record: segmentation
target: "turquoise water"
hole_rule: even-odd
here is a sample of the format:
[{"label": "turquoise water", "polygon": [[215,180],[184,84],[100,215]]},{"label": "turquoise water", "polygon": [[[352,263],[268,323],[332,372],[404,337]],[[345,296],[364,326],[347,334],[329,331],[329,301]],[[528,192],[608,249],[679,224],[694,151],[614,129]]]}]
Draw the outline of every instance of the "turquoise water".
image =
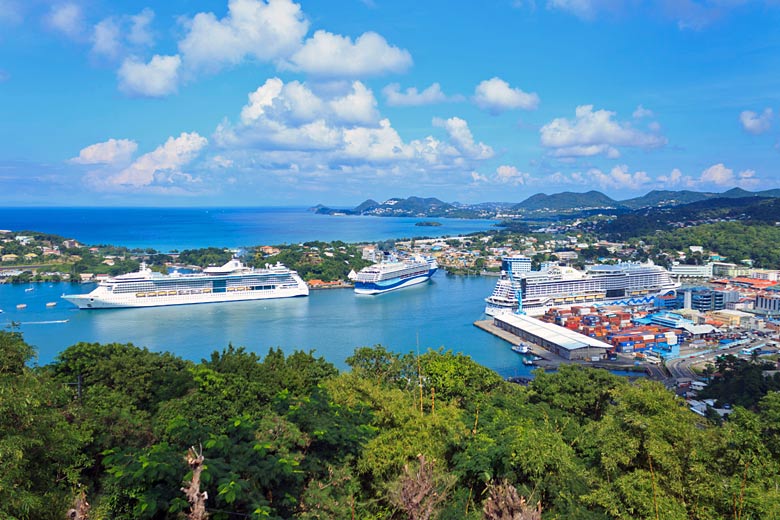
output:
[{"label": "turquoise water", "polygon": [[[484,299],[493,289],[495,278],[450,276],[440,271],[427,283],[377,296],[359,296],[347,289],[312,291],[308,298],[303,298],[136,309],[81,311],[59,297],[64,293],[88,292],[95,286],[66,284],[0,285],[0,326],[7,327],[11,321],[18,322],[26,340],[38,348],[38,364],[47,364],[61,351],[76,342],[128,342],[157,351],[169,351],[184,358],[197,361],[232,343],[262,354],[277,346],[287,353],[310,349],[341,368],[345,368],[345,360],[356,347],[382,344],[396,352],[416,351],[418,339],[421,351],[442,347],[466,354],[505,377],[530,375],[530,369],[521,364],[521,357],[511,351],[509,344],[473,326],[474,320],[483,319]],[[27,309],[17,310],[16,304],[27,303]],[[47,308],[45,303],[57,301],[57,307]]]},{"label": "turquoise water", "polygon": [[[41,231],[75,239],[90,245],[109,244],[134,248],[152,248],[162,252],[212,246],[236,248],[243,246],[270,245],[318,240],[325,241],[341,240],[347,242],[377,241],[405,237],[456,235],[491,229],[495,221],[460,219],[435,219],[356,216],[337,216],[318,215],[301,208],[0,208],[0,229]],[[435,220],[443,225],[434,227],[414,226],[418,221]]]}]

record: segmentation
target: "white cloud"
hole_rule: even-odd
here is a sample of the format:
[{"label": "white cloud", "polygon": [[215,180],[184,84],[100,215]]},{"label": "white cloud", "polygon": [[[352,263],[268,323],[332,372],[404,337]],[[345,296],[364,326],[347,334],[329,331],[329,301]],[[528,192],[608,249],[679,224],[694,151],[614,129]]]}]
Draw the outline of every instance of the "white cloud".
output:
[{"label": "white cloud", "polygon": [[127,55],[128,49],[137,50],[154,44],[154,39],[150,29],[150,25],[154,17],[154,12],[150,9],[146,8],[136,15],[126,15],[106,18],[97,23],[94,27],[92,35],[92,53],[115,61],[121,57]]},{"label": "white cloud", "polygon": [[92,38],[92,52],[99,55],[105,56],[110,58],[114,58],[118,56],[122,48],[120,39],[121,37],[121,31],[119,23],[113,18],[106,18],[95,25]]},{"label": "white cloud", "polygon": [[216,71],[227,65],[237,65],[248,57],[263,61],[270,61],[287,57],[300,47],[302,39],[308,31],[308,23],[303,14],[299,5],[289,0],[247,0],[230,0],[228,4],[228,14],[220,20],[212,13],[199,13],[187,23],[189,31],[183,40],[179,42],[179,49],[187,67],[196,70]]},{"label": "white cloud", "polygon": [[174,93],[177,89],[181,60],[178,55],[170,56],[155,55],[149,63],[144,63],[133,57],[126,59],[121,66],[118,72],[119,86],[120,90],[128,95],[149,97],[162,97]]},{"label": "white cloud", "polygon": [[518,88],[513,88],[505,81],[497,77],[480,82],[475,89],[474,100],[478,107],[493,114],[498,114],[508,110],[517,109],[530,110],[537,109],[539,102],[539,96],[535,93],[527,93]]},{"label": "white cloud", "polygon": [[722,163],[717,164],[713,165],[703,171],[699,180],[702,183],[711,183],[720,186],[734,185],[735,178],[733,170],[728,168]]},{"label": "white cloud", "polygon": [[504,184],[521,185],[526,184],[530,177],[530,175],[519,171],[515,166],[505,165],[501,165],[496,169],[497,181]]},{"label": "white cloud", "polygon": [[83,34],[84,22],[82,10],[78,4],[69,3],[61,3],[53,5],[45,17],[46,24],[53,29],[62,33],[70,38],[77,39]]},{"label": "white cloud", "polygon": [[137,142],[126,139],[115,139],[111,138],[104,142],[94,144],[86,147],[81,150],[78,157],[71,159],[70,162],[87,165],[92,164],[119,164],[128,162],[137,149]]},{"label": "white cloud", "polygon": [[398,179],[426,179],[440,183],[443,178],[456,175],[468,178],[480,162],[494,154],[492,148],[474,140],[466,122],[459,118],[436,120],[434,124],[446,130],[449,139],[441,140],[431,136],[405,141],[387,118],[381,118],[376,109],[376,101],[371,92],[361,82],[330,84],[324,90],[316,83],[316,90],[304,83],[293,81],[286,84],[278,78],[271,78],[249,95],[249,101],[242,109],[239,123],[233,124],[226,120],[217,127],[213,140],[220,149],[219,155],[234,162],[233,172],[268,171],[280,176],[313,179],[328,176],[358,176],[367,180],[382,176]]},{"label": "white cloud", "polygon": [[379,115],[376,109],[377,102],[371,90],[359,81],[353,82],[347,91],[328,99],[323,99],[310,90],[307,86],[297,81],[293,81],[286,84],[278,78],[271,78],[249,95],[249,103],[241,110],[241,119],[244,124],[274,122],[286,126],[292,126],[303,123],[311,123],[317,120],[347,124],[361,124],[376,125],[379,119]]},{"label": "white cloud", "polygon": [[386,86],[382,91],[385,96],[388,105],[393,106],[419,106],[459,100],[459,97],[448,98],[442,90],[439,83],[434,83],[420,92],[414,87],[410,87],[401,92],[399,83],[393,83]]},{"label": "white cloud", "polygon": [[598,169],[592,169],[588,171],[589,175],[604,188],[609,188],[635,190],[641,189],[652,181],[645,171],[637,171],[631,174],[627,165],[617,165],[608,172],[603,172]]},{"label": "white cloud", "polygon": [[765,108],[760,115],[755,112],[747,110],[740,113],[740,121],[745,131],[757,135],[762,134],[770,130],[774,115],[772,108]]},{"label": "white cloud", "polygon": [[346,95],[335,99],[330,102],[330,106],[334,113],[340,121],[347,123],[356,123],[370,125],[375,124],[380,117],[376,109],[377,102],[371,90],[366,87],[360,81],[355,81],[352,86],[352,91]]},{"label": "white cloud", "polygon": [[564,118],[557,118],[542,127],[540,131],[542,145],[552,149],[552,155],[559,157],[576,157],[603,154],[613,158],[619,156],[618,146],[637,147],[647,149],[663,146],[668,142],[664,136],[652,133],[646,133],[635,129],[628,123],[622,123],[613,119],[614,112],[603,110],[594,111],[592,105],[583,105],[576,108],[574,121]]},{"label": "white cloud", "polygon": [[688,176],[684,176],[679,168],[674,168],[669,175],[662,175],[655,178],[662,187],[673,187],[681,185],[681,184],[689,187],[693,187],[693,180]]},{"label": "white cloud", "polygon": [[326,77],[358,77],[405,72],[412,64],[412,58],[409,52],[391,45],[380,35],[374,32],[367,32],[358,37],[354,42],[347,36],[336,35],[320,29],[298,50],[291,56],[289,67],[309,74]]},{"label": "white cloud", "polygon": [[131,24],[129,33],[127,38],[130,43],[140,46],[150,46],[154,44],[154,38],[150,26],[154,18],[154,12],[148,8],[144,8],[141,12],[136,15],[130,16],[130,20]]},{"label": "white cloud", "polygon": [[110,176],[106,180],[106,185],[122,188],[138,189],[155,184],[169,184],[177,180],[192,178],[181,172],[181,168],[191,162],[208,143],[207,139],[194,132],[191,133],[183,133],[177,138],[171,137],[162,145],[154,150],[139,157],[129,166],[118,173]]},{"label": "white cloud", "polygon": [[489,146],[481,142],[476,143],[466,121],[458,117],[453,117],[446,120],[438,118],[434,118],[433,125],[444,128],[447,132],[453,144],[463,153],[467,156],[474,159],[486,159],[492,157],[494,153],[493,149]]},{"label": "white cloud", "polygon": [[476,184],[481,183],[486,183],[490,180],[486,177],[488,176],[483,175],[476,171],[472,171],[470,175],[471,175],[472,182]]},{"label": "white cloud", "polygon": [[639,119],[647,117],[651,117],[654,115],[652,111],[643,107],[640,103],[634,111],[632,115],[634,119]]}]

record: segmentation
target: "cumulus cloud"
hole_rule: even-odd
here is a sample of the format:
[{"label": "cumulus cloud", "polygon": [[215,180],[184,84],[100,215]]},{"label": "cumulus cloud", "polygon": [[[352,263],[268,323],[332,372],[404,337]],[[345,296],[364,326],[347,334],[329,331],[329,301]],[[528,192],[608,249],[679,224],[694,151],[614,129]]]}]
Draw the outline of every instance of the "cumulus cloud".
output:
[{"label": "cumulus cloud", "polygon": [[513,88],[505,81],[498,77],[494,77],[480,82],[475,89],[474,101],[478,107],[493,114],[499,114],[508,110],[517,109],[530,110],[537,109],[539,102],[539,96],[535,93],[527,93],[518,88]]},{"label": "cumulus cloud", "polygon": [[116,60],[130,51],[135,50],[141,50],[145,47],[153,45],[154,41],[150,26],[155,14],[151,9],[146,8],[136,15],[114,16],[103,19],[94,26],[91,37],[93,54],[112,60]]},{"label": "cumulus cloud", "polygon": [[542,127],[540,131],[542,145],[553,150],[552,155],[558,157],[576,157],[602,155],[613,158],[619,156],[618,146],[648,149],[664,146],[667,142],[666,137],[653,133],[648,133],[632,128],[630,124],[616,121],[614,112],[603,110],[593,110],[593,105],[583,105],[576,108],[575,119],[557,118]]},{"label": "cumulus cloud", "polygon": [[735,178],[733,170],[728,168],[722,163],[713,165],[703,171],[699,180],[703,183],[710,183],[722,186],[733,185]]},{"label": "cumulus cloud", "polygon": [[526,184],[530,177],[530,175],[519,171],[515,166],[507,165],[500,165],[496,171],[497,181],[504,184],[521,185]]},{"label": "cumulus cloud", "polygon": [[699,178],[696,182],[698,184],[709,184],[722,187],[726,187],[738,185],[744,188],[756,186],[760,181],[756,177],[756,172],[751,169],[743,170],[736,174],[733,170],[727,167],[722,163],[718,163],[704,170]]},{"label": "cumulus cloud", "polygon": [[469,157],[475,159],[486,159],[492,157],[494,153],[493,149],[489,146],[481,142],[476,143],[466,121],[458,117],[453,117],[445,120],[438,118],[434,118],[433,125],[444,128],[447,132],[454,145],[462,152]]},{"label": "cumulus cloud", "polygon": [[155,55],[147,64],[134,57],[127,58],[123,63],[118,71],[119,87],[122,92],[131,96],[154,97],[162,97],[176,92],[178,82],[181,60],[178,55],[170,56]]},{"label": "cumulus cloud", "polygon": [[182,133],[178,138],[170,137],[165,143],[154,150],[139,157],[128,167],[104,180],[106,185],[121,188],[137,189],[156,184],[169,184],[177,180],[186,179],[192,179],[180,169],[190,163],[208,143],[207,139],[194,132],[190,133]]},{"label": "cumulus cloud", "polygon": [[638,171],[631,173],[627,165],[617,165],[608,172],[604,172],[598,169],[592,169],[588,171],[589,175],[604,188],[613,188],[620,189],[637,190],[645,186],[651,182],[649,175],[643,171]]},{"label": "cumulus cloud", "polygon": [[752,134],[757,135],[762,134],[770,130],[774,115],[772,108],[765,108],[760,115],[755,112],[747,110],[741,112],[739,118],[744,130]]},{"label": "cumulus cloud", "polygon": [[105,56],[109,58],[114,58],[118,56],[121,50],[121,29],[119,23],[113,18],[106,18],[95,25],[92,37],[92,52],[99,55]]},{"label": "cumulus cloud", "polygon": [[66,2],[68,3],[58,3],[53,5],[45,17],[45,22],[50,28],[63,34],[70,38],[77,39],[83,34],[84,22],[83,14],[80,6],[74,3]]},{"label": "cumulus cloud", "polygon": [[137,149],[137,142],[126,139],[115,139],[111,138],[104,142],[94,144],[86,147],[81,150],[79,156],[70,160],[74,163],[87,165],[96,164],[120,164],[129,162],[129,161]]},{"label": "cumulus cloud", "polygon": [[430,135],[420,139],[404,140],[387,118],[382,118],[376,110],[376,101],[371,91],[360,82],[329,84],[327,89],[315,88],[297,81],[286,83],[277,78],[271,78],[250,94],[248,102],[242,109],[239,122],[235,124],[225,120],[216,129],[213,140],[220,149],[219,155],[234,162],[233,171],[269,171],[286,179],[291,175],[301,179],[312,179],[327,175],[362,176],[367,179],[383,176],[396,179],[413,177],[417,180],[428,179],[434,182],[447,176],[460,175],[467,179],[480,162],[494,154],[492,148],[474,139],[466,121],[459,118],[438,119],[433,123],[447,132],[447,139],[438,139]]},{"label": "cumulus cloud", "polygon": [[639,119],[647,117],[651,117],[654,115],[652,111],[643,107],[640,103],[634,111],[632,115],[634,119]]},{"label": "cumulus cloud", "polygon": [[311,38],[307,39],[303,46],[290,57],[289,67],[314,75],[328,77],[358,77],[405,72],[412,64],[412,57],[408,51],[391,45],[380,35],[374,32],[365,32],[353,42],[350,37],[333,34],[319,29]]},{"label": "cumulus cloud", "polygon": [[154,42],[154,36],[151,30],[151,24],[154,18],[154,13],[150,8],[146,8],[136,15],[130,16],[130,29],[127,38],[130,43],[140,46],[151,46]]},{"label": "cumulus cloud", "polygon": [[688,186],[692,186],[692,179],[688,176],[683,175],[680,169],[675,168],[667,175],[662,175],[657,177],[656,179],[661,186],[666,187],[673,187],[678,186],[682,184]]},{"label": "cumulus cloud", "polygon": [[460,100],[460,96],[449,97],[442,91],[439,83],[434,83],[425,89],[421,91],[414,87],[410,87],[401,92],[399,83],[393,83],[386,86],[382,91],[389,106],[419,106]]},{"label": "cumulus cloud", "polygon": [[353,82],[349,90],[325,100],[313,92],[305,84],[295,81],[285,84],[280,78],[271,78],[249,95],[249,103],[241,110],[241,119],[244,124],[259,123],[263,124],[291,126],[311,123],[321,119],[330,123],[375,125],[380,118],[376,108],[377,103],[372,91],[359,81]]},{"label": "cumulus cloud", "polygon": [[481,174],[477,171],[472,171],[470,175],[473,183],[475,184],[482,183],[487,183],[489,179],[488,180],[487,176]]},{"label": "cumulus cloud", "polygon": [[302,39],[308,31],[308,23],[303,14],[299,5],[289,0],[247,0],[229,0],[227,15],[219,20],[213,13],[207,12],[198,13],[193,19],[187,21],[188,33],[179,43],[179,49],[189,69],[215,71],[225,66],[238,64],[246,58],[252,58],[262,61],[271,61],[289,56],[299,47]]}]

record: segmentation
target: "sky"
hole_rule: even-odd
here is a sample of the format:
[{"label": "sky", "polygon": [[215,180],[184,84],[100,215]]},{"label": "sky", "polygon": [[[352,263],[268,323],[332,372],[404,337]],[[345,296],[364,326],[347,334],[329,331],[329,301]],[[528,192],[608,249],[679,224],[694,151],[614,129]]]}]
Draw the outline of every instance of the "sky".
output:
[{"label": "sky", "polygon": [[423,196],[470,203],[492,201],[519,202],[536,193],[599,190],[616,199],[627,199],[655,189],[723,191],[737,186],[753,191],[780,186],[780,0],[497,0],[469,1],[345,0],[335,1],[249,0],[0,0],[0,204],[7,206],[240,206],[355,205],[368,198]]}]

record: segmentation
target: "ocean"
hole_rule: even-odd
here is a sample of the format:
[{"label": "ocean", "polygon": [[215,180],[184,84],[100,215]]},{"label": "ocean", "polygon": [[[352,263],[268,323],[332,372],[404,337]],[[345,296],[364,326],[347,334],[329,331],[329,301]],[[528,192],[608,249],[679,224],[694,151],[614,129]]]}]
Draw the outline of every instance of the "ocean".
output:
[{"label": "ocean", "polygon": [[[440,270],[428,283],[377,296],[359,296],[349,289],[315,290],[306,298],[151,308],[81,311],[59,297],[64,293],[88,292],[95,286],[64,283],[21,285],[0,285],[0,326],[8,327],[15,322],[27,341],[37,348],[39,365],[52,362],[60,351],[78,342],[131,343],[157,351],[167,351],[196,362],[231,344],[262,354],[277,346],[289,354],[296,350],[312,351],[341,368],[347,368],[345,361],[357,347],[381,344],[394,351],[403,352],[442,348],[465,354],[504,376],[528,376],[530,371],[507,343],[473,326],[474,321],[483,318],[484,298],[491,293],[496,278],[451,276]],[[492,221],[437,219],[441,227],[416,227],[415,222],[425,219],[361,217],[337,217],[316,215],[301,208],[210,209],[0,208],[0,229],[33,230],[62,235],[89,244],[110,244],[164,251],[211,246],[232,247],[317,240],[370,241],[404,237],[452,235],[490,229]],[[55,307],[46,307],[47,302],[58,302]],[[27,304],[26,309],[16,309],[17,304]]]},{"label": "ocean", "polygon": [[[319,215],[301,207],[297,208],[0,208],[0,229],[41,231],[75,239],[83,243],[93,245],[106,244],[136,248],[151,248],[163,252],[213,246],[235,248],[247,246],[289,244],[315,240],[328,241],[340,240],[350,243],[425,236],[435,237],[456,235],[491,229],[496,222],[489,220]],[[438,221],[442,226],[415,226],[420,221]]]}]

